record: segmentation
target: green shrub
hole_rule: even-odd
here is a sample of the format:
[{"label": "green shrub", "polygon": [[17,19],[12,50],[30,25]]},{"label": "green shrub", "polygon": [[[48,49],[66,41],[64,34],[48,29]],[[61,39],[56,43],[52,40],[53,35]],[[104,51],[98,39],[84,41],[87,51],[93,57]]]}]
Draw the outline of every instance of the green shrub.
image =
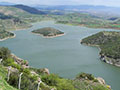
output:
[{"label": "green shrub", "polygon": [[8,48],[2,47],[0,49],[0,59],[1,57],[4,61],[5,60],[10,57],[11,52]]},{"label": "green shrub", "polygon": [[11,66],[9,65],[15,61],[11,58],[7,58],[3,63],[3,65],[7,66]]},{"label": "green shrub", "polygon": [[18,88],[18,84],[19,76],[17,75],[20,75],[16,72],[10,74],[10,78],[8,82],[9,84],[17,88]]},{"label": "green shrub", "polygon": [[92,74],[82,73],[80,74],[75,78],[78,79],[83,79],[94,80],[94,76]]},{"label": "green shrub", "polygon": [[98,80],[96,79],[94,79],[93,82],[98,82]]},{"label": "green shrub", "polygon": [[6,59],[3,63],[3,65],[7,66],[11,66],[18,69],[19,71],[21,68],[22,67],[18,64],[16,64],[12,58],[10,58]]},{"label": "green shrub", "polygon": [[74,86],[73,86],[71,81],[66,79],[61,78],[58,76],[54,74],[50,74],[52,75],[45,75],[42,77],[42,81],[48,85],[50,86],[54,86],[58,89],[56,90],[75,90]]},{"label": "green shrub", "polygon": [[42,76],[42,81],[46,83],[48,85],[53,86],[57,86],[57,84],[59,81],[59,77],[57,75],[53,74],[49,75],[46,75]]}]

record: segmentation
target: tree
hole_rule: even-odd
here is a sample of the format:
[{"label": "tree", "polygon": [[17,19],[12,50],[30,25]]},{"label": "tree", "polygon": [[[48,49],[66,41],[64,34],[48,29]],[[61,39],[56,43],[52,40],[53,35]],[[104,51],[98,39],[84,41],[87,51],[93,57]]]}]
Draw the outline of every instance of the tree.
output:
[{"label": "tree", "polygon": [[11,52],[8,48],[2,47],[0,49],[0,57],[4,60],[5,60],[9,57],[10,57]]}]

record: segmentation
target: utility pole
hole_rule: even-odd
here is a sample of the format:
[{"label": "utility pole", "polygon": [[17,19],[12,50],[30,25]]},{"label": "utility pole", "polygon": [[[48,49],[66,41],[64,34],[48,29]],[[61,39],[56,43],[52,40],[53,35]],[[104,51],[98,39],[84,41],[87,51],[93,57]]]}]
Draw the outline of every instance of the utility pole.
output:
[{"label": "utility pole", "polygon": [[3,60],[4,59],[0,59],[0,65],[1,63]]},{"label": "utility pole", "polygon": [[23,74],[24,73],[20,73],[19,78],[18,89],[20,89],[21,81],[21,77]]},{"label": "utility pole", "polygon": [[11,67],[12,66],[8,67],[8,72],[7,77],[7,81],[9,81],[10,73]]},{"label": "utility pole", "polygon": [[38,84],[37,90],[39,90],[40,85],[42,82],[40,78],[39,77]]}]

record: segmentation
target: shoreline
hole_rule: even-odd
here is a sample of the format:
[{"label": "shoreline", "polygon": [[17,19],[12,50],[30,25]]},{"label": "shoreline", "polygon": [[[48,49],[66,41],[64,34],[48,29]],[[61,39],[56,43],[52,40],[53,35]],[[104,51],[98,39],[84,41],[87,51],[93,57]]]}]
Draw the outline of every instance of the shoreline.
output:
[{"label": "shoreline", "polygon": [[[104,55],[104,57],[102,57],[101,53],[100,55],[101,49],[99,46],[100,45],[93,45],[89,44],[81,43],[82,41],[81,39],[80,42],[82,45],[91,46],[91,47],[95,47],[99,49],[99,59],[104,62],[111,65],[118,67],[120,67],[120,65],[116,64],[115,64],[111,61],[115,58],[110,58]],[[111,59],[109,60],[105,59],[107,58]]]},{"label": "shoreline", "polygon": [[11,39],[16,37],[16,34],[13,32],[12,31],[19,31],[31,28],[32,26],[31,24],[31,27],[18,29],[14,30],[12,30],[8,31],[10,30],[5,30],[14,34],[14,36],[8,37],[1,39],[0,38],[0,42],[3,41],[8,40],[6,39]]},{"label": "shoreline", "polygon": [[[13,61],[20,65],[22,65],[22,67],[25,69],[35,68],[36,69],[35,67],[30,66],[28,60],[26,60],[26,64],[23,64],[23,66],[22,64],[24,61],[25,60],[17,56],[13,53],[11,53],[12,58],[16,60]],[[101,85],[106,86],[104,87],[111,89],[109,90],[113,90],[111,88],[111,85],[107,84],[104,78],[100,77],[95,77],[94,75],[94,79],[98,80],[98,83]],[[50,73],[48,68],[38,68],[44,70],[43,72],[47,74],[48,75],[52,74]],[[35,71],[33,70],[31,70],[31,73],[35,74]],[[68,79],[68,78],[63,77],[65,78],[62,79]],[[69,79],[71,80],[72,80],[74,79]],[[43,83],[44,83],[44,82],[43,81]]]},{"label": "shoreline", "polygon": [[78,26],[87,28],[94,29],[106,29],[110,30],[108,29],[115,30],[119,31],[120,29],[120,28],[115,28],[103,27],[91,27],[84,25],[82,25],[78,24],[80,25],[71,24],[67,23],[69,24],[60,23],[56,23],[56,24],[60,24],[72,26]]},{"label": "shoreline", "polygon": [[44,36],[44,35],[31,32],[32,33],[36,35],[42,36],[42,38],[53,38],[60,37],[65,35],[65,33],[63,34],[61,34],[53,36]]}]

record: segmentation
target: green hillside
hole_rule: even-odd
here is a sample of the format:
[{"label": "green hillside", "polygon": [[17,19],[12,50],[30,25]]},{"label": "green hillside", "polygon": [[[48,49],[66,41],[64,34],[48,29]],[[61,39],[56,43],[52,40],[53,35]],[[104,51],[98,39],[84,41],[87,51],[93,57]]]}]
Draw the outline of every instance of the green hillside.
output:
[{"label": "green hillside", "polygon": [[18,89],[14,88],[7,83],[5,79],[7,75],[7,71],[5,67],[1,65],[0,66],[0,90],[16,90]]},{"label": "green hillside", "polygon": [[25,17],[29,16],[30,18],[30,14],[24,11],[23,10],[8,6],[0,6],[0,24],[4,25],[5,30],[15,30],[22,29],[30,27],[30,24],[25,22],[24,19]]},{"label": "green hillside", "polygon": [[21,9],[10,6],[0,6],[0,13],[4,13],[5,15],[9,15],[13,16],[20,17],[30,16],[31,15],[27,12]]}]

